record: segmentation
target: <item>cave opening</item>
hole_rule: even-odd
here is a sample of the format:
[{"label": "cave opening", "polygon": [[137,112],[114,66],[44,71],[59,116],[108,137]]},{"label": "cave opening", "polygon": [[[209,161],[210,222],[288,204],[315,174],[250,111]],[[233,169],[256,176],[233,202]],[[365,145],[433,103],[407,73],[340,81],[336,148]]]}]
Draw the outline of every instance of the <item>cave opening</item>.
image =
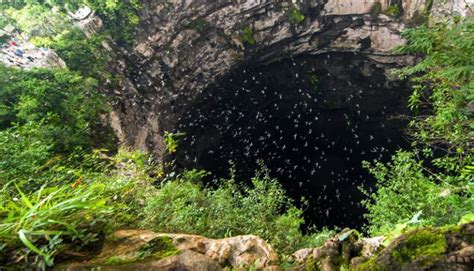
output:
[{"label": "cave opening", "polygon": [[363,186],[367,189],[373,189],[375,180],[362,165],[362,161],[378,159],[385,161],[399,148],[407,147],[408,143],[402,132],[406,124],[399,116],[406,113],[406,100],[409,93],[408,82],[391,79],[388,71],[395,65],[375,61],[367,56],[355,53],[327,53],[318,55],[307,55],[279,60],[264,64],[254,64],[244,63],[204,91],[179,120],[177,131],[186,133],[180,142],[179,149],[174,158],[179,168],[199,168],[211,172],[214,177],[229,177],[230,160],[235,167],[237,181],[249,180],[259,167],[259,159],[268,167],[271,176],[280,181],[290,197],[299,205],[303,197],[309,205],[304,207],[306,224],[319,226],[360,227],[364,221],[363,217],[364,209],[359,202],[365,197],[358,187]]}]

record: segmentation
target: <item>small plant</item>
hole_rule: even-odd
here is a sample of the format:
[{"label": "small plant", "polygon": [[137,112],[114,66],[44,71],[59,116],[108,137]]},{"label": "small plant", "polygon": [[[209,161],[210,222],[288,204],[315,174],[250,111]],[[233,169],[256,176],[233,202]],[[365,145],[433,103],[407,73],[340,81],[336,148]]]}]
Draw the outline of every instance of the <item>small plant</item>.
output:
[{"label": "small plant", "polygon": [[256,39],[255,41],[253,30],[250,26],[246,26],[243,30],[242,40],[248,44],[251,45],[255,45],[256,43]]},{"label": "small plant", "polygon": [[[105,222],[105,218],[112,208],[106,204],[107,198],[103,192],[105,187],[96,185],[85,187],[72,188],[67,186],[42,187],[31,195],[27,195],[15,184],[16,191],[10,199],[3,198],[0,207],[0,240],[6,244],[5,251],[10,251],[11,255],[21,257],[21,250],[14,249],[21,243],[31,252],[41,256],[34,264],[38,266],[52,266],[54,255],[61,251],[66,240],[70,242],[78,241],[84,245],[97,240],[97,227]],[[28,253],[22,256],[28,258]],[[9,187],[3,187],[4,191]]]},{"label": "small plant", "polygon": [[165,132],[164,137],[165,142],[166,146],[166,150],[170,153],[175,153],[177,150],[179,141],[181,137],[185,135],[185,133],[177,133]]},{"label": "small plant", "polygon": [[317,76],[314,72],[308,70],[306,73],[307,77],[308,80],[310,84],[313,91],[317,91],[318,89],[318,80],[319,80]]},{"label": "small plant", "polygon": [[302,211],[294,206],[279,183],[264,174],[253,178],[251,186],[240,186],[232,179],[219,181],[216,188],[208,188],[202,185],[198,179],[202,177],[203,173],[199,171],[194,171],[182,175],[173,180],[164,182],[155,196],[146,201],[146,206],[143,210],[144,218],[142,225],[160,232],[178,232],[203,235],[212,238],[218,238],[246,234],[255,234],[267,240],[279,251],[285,253],[291,253],[300,248],[320,245],[331,233],[326,230],[307,236],[303,235],[300,228],[303,224]]},{"label": "small plant", "polygon": [[207,21],[203,19],[198,19],[194,20],[189,23],[189,27],[196,30],[197,31],[201,33],[205,31],[210,27],[210,23]]},{"label": "small plant", "polygon": [[381,14],[382,12],[382,6],[380,2],[375,2],[371,8],[371,14],[375,16]]},{"label": "small plant", "polygon": [[402,15],[402,13],[398,5],[390,5],[383,13],[389,16],[394,17],[398,17]]},{"label": "small plant", "polygon": [[287,16],[289,20],[292,24],[298,24],[302,23],[305,19],[305,17],[297,7],[293,6],[291,6],[289,10],[287,12]]}]

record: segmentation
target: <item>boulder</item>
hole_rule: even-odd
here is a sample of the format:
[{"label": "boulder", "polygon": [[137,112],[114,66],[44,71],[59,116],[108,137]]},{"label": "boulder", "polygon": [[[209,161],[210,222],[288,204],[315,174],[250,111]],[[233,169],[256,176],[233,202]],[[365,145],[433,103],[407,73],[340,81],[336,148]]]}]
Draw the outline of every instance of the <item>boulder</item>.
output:
[{"label": "boulder", "polygon": [[266,242],[260,238],[252,235],[238,236],[221,239],[210,239],[197,235],[157,233],[144,230],[120,230],[107,238],[102,247],[100,253],[84,262],[71,262],[58,265],[54,270],[89,270],[94,267],[103,270],[209,270],[220,270],[225,267],[240,268],[251,267],[261,269],[267,268],[271,271],[278,262],[278,256]]},{"label": "boulder", "polygon": [[392,240],[387,246],[383,247],[384,237],[362,238],[353,230],[345,229],[339,234],[325,242],[320,248],[307,248],[296,251],[293,255],[294,261],[300,265],[299,270],[307,270],[319,265],[320,270],[329,271],[340,270],[342,266],[356,271],[399,270],[407,271],[416,270],[474,270],[474,222],[458,226],[454,226],[439,228],[433,228],[427,227],[409,231]]}]

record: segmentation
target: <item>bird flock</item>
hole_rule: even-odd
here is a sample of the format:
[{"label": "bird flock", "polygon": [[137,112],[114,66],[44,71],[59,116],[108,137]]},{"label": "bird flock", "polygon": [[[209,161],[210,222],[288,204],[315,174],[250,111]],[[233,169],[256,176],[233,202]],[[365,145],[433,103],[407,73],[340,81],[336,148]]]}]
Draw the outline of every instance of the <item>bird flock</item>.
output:
[{"label": "bird flock", "polygon": [[[399,132],[389,121],[390,113],[386,105],[377,105],[377,110],[370,109],[371,104],[385,99],[389,92],[380,85],[384,82],[371,82],[369,77],[362,81],[357,75],[357,67],[354,67],[354,81],[341,79],[327,68],[329,58],[325,58],[326,64],[321,64],[321,58],[311,62],[304,60],[288,60],[268,66],[253,68],[243,68],[235,72],[214,89],[205,93],[187,114],[180,118],[178,130],[186,134],[180,143],[179,160],[188,167],[204,168],[219,177],[228,176],[229,160],[235,165],[238,178],[248,180],[258,168],[258,161],[262,161],[270,171],[270,175],[278,179],[297,202],[303,197],[310,203],[306,211],[310,221],[320,225],[349,226],[360,222],[363,210],[359,203],[362,195],[358,188],[365,185],[371,190],[374,180],[361,165],[363,160],[385,160],[400,144]],[[318,79],[317,86],[313,86],[309,77],[314,74]]]}]

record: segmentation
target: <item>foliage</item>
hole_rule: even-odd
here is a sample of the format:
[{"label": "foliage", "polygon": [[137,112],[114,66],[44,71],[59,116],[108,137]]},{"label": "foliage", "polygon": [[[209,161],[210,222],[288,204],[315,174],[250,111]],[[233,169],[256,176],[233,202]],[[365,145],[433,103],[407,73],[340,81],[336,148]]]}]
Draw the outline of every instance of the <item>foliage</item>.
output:
[{"label": "foliage", "polygon": [[[84,79],[76,73],[60,70],[35,69],[30,71],[26,71],[0,66],[0,84],[1,88],[0,97],[0,129],[11,128],[3,133],[19,133],[19,126],[26,125],[34,130],[35,140],[43,142],[47,145],[51,144],[53,149],[57,152],[71,151],[78,147],[89,148],[93,145],[94,127],[98,126],[98,113],[105,110],[103,99],[96,92],[96,81],[89,79]],[[22,135],[28,134],[32,135],[34,131],[25,131]]]},{"label": "foliage", "polygon": [[382,6],[380,2],[376,2],[372,5],[371,10],[371,14],[375,16],[381,13],[382,11]]},{"label": "foliage", "polygon": [[94,78],[101,80],[100,84],[104,86],[105,80],[112,80],[111,76],[107,71],[107,65],[109,57],[101,48],[101,42],[105,39],[103,35],[98,34],[88,38],[85,35],[79,28],[73,27],[71,29],[63,32],[52,39],[50,44],[45,46],[54,50],[67,64],[69,69],[80,73],[84,77],[89,78]]},{"label": "foliage", "polygon": [[390,163],[384,164],[377,162],[371,165],[365,164],[377,180],[377,191],[363,203],[368,209],[369,232],[375,234],[390,233],[393,228],[402,225],[415,214],[421,211],[421,224],[436,225],[456,224],[460,218],[472,212],[474,208],[473,157],[472,137],[474,133],[474,129],[472,105],[474,96],[473,68],[474,64],[474,25],[472,19],[456,19],[451,22],[438,22],[429,27],[425,25],[414,29],[409,29],[402,33],[408,39],[408,44],[399,48],[397,52],[413,54],[419,54],[424,57],[414,66],[401,69],[397,72],[402,78],[410,77],[415,86],[408,105],[414,112],[409,125],[409,133],[413,139],[413,151],[401,151],[394,155]]},{"label": "foliage", "polygon": [[202,187],[199,180],[200,176],[183,175],[179,178],[162,183],[158,192],[154,198],[147,200],[146,206],[143,211],[144,215],[143,226],[161,232],[179,232],[203,235],[216,238],[244,234],[255,234],[270,241],[279,251],[289,252],[304,245],[320,243],[323,237],[315,235],[306,238],[299,229],[304,222],[302,215],[302,211],[296,208],[286,196],[284,191],[278,183],[262,172],[252,179],[252,185],[248,187],[238,185],[233,179],[221,181],[219,186],[215,189]]},{"label": "foliage", "polygon": [[177,150],[180,138],[186,134],[182,133],[177,133],[165,132],[164,136],[164,140],[166,145],[166,150],[170,153],[175,153]]},{"label": "foliage", "polygon": [[391,5],[384,11],[384,15],[385,14],[392,17],[398,17],[403,14],[398,6],[399,5]]},{"label": "foliage", "polygon": [[293,6],[291,6],[289,10],[287,12],[287,16],[291,23],[296,24],[302,23],[305,19],[305,17],[297,7]]},{"label": "foliage", "polygon": [[[91,154],[82,154],[81,162],[77,167],[73,162],[79,158],[71,158],[69,162],[50,168],[51,173],[39,183],[34,174],[22,176],[31,179],[27,181],[16,180],[5,183],[0,193],[0,241],[3,245],[0,249],[0,265],[31,266],[43,267],[52,265],[54,256],[65,251],[78,251],[99,241],[104,234],[122,225],[132,225],[139,215],[141,207],[139,202],[150,189],[148,179],[143,177],[145,173],[130,160],[125,161],[124,157],[136,157],[141,155],[132,153],[126,155],[122,149],[121,155],[111,159],[98,152]],[[74,178],[65,178],[69,174]]]},{"label": "foliage", "polygon": [[243,30],[242,40],[248,44],[251,45],[255,45],[256,43],[256,39],[255,41],[253,30],[250,26],[246,26]]},{"label": "foliage", "polygon": [[473,190],[462,193],[458,193],[457,188],[446,184],[439,184],[436,180],[425,174],[425,170],[421,161],[416,160],[413,153],[400,151],[393,158],[392,162],[385,165],[379,162],[374,165],[366,164],[369,170],[377,179],[377,189],[375,193],[371,194],[371,198],[362,202],[370,212],[365,215],[369,222],[369,232],[373,234],[378,234],[390,232],[395,226],[412,217],[417,213],[421,211],[424,224],[437,225],[452,224],[457,222],[460,217],[474,208]]},{"label": "foliage", "polygon": [[462,217],[461,218],[458,223],[460,225],[472,222],[473,220],[474,222],[474,212],[473,214],[472,212],[467,214]]},{"label": "foliage", "polygon": [[[4,245],[0,250],[0,264],[6,266],[12,265],[45,267],[54,264],[54,257],[67,251],[71,253],[82,251],[102,240],[104,234],[120,227],[142,227],[156,231],[194,233],[218,238],[242,234],[256,234],[268,239],[280,252],[289,253],[300,247],[320,245],[334,233],[326,230],[305,237],[299,229],[303,223],[302,211],[293,206],[278,183],[265,175],[259,175],[252,180],[253,186],[239,186],[232,180],[223,180],[216,188],[206,188],[199,184],[204,175],[202,171],[194,170],[185,173],[175,179],[164,182],[159,187],[151,186],[153,180],[147,172],[152,172],[153,164],[148,156],[140,152],[131,152],[123,149],[113,157],[104,156],[103,152],[96,152],[91,155],[83,154],[85,163],[78,166],[70,163],[63,164],[61,168],[53,167],[50,171],[60,171],[59,180],[51,178],[38,185],[32,173],[29,181],[8,182],[0,192],[0,240]],[[66,179],[61,176],[72,171],[74,178]],[[86,169],[83,164],[89,165]]]},{"label": "foliage", "polygon": [[429,228],[418,230],[416,230],[409,233],[403,243],[393,251],[392,256],[395,260],[401,263],[413,261],[418,259],[422,259],[424,264],[428,264],[430,262],[438,260],[441,255],[446,251],[447,245],[446,238],[443,232],[438,232],[437,230]]},{"label": "foliage", "polygon": [[416,118],[410,122],[411,133],[417,142],[443,151],[446,155],[441,159],[436,160],[437,165],[450,172],[457,172],[472,162],[472,137],[474,133],[474,123],[472,119],[472,111],[468,105],[474,100],[474,83],[473,79],[474,59],[472,52],[474,48],[474,19],[465,19],[448,24],[440,22],[431,27],[423,26],[403,32],[403,36],[407,38],[410,43],[398,49],[398,52],[424,55],[423,60],[414,66],[399,70],[399,75],[403,77],[412,76],[415,87],[409,101],[409,107],[418,112]]},{"label": "foliage", "polygon": [[121,43],[131,45],[133,42],[133,35],[136,27],[141,22],[138,13],[141,8],[140,0],[108,0],[104,1],[92,0],[82,0],[81,2],[96,11],[101,17],[103,19],[106,30],[114,39]]},{"label": "foliage", "polygon": [[[96,240],[98,230],[96,229],[101,227],[99,223],[105,222],[105,216],[110,213],[111,207],[106,206],[106,198],[103,197],[104,185],[95,184],[86,187],[82,186],[74,188],[63,186],[43,187],[29,195],[24,194],[21,189],[17,187],[17,193],[11,193],[9,198],[2,194],[2,201],[0,207],[0,216],[2,220],[0,227],[0,239],[7,244],[6,252],[12,247],[11,253],[20,255],[21,251],[12,249],[21,245],[26,246],[31,252],[42,256],[42,260],[38,260],[38,264],[49,266],[53,265],[53,255],[57,253],[65,241],[73,242],[77,240],[84,245]],[[4,191],[9,186],[3,186]]]},{"label": "foliage", "polygon": [[53,11],[50,7],[33,2],[32,3],[21,7],[21,8],[16,9],[12,7],[5,9],[4,13],[12,24],[18,28],[23,33],[30,37],[38,36],[39,37],[51,37],[59,34],[69,28],[68,20],[65,14]]}]

